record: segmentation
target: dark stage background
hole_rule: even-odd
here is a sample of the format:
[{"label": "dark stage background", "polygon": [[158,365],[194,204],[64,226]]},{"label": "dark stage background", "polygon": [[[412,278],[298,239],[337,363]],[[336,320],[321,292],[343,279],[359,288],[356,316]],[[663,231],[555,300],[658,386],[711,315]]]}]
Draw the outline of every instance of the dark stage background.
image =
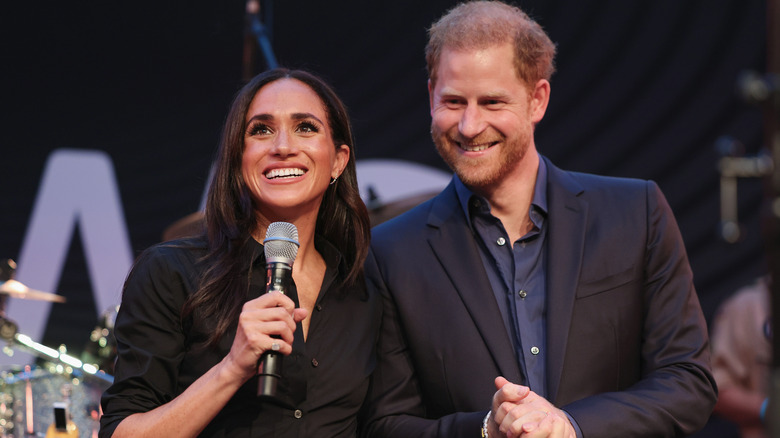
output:
[{"label": "dark stage background", "polygon": [[[38,1],[4,5],[0,20],[2,42],[0,142],[3,180],[0,208],[0,257],[20,261],[18,279],[32,287],[56,291],[69,299],[64,305],[8,301],[8,313],[45,345],[66,345],[75,355],[83,348],[94,325],[113,298],[118,304],[119,288],[129,259],[160,239],[164,229],[178,219],[198,210],[223,119],[233,94],[243,83],[245,36],[244,1],[205,2]],[[743,240],[730,245],[719,238],[719,185],[717,140],[725,135],[743,144],[747,155],[762,149],[762,113],[734,93],[738,76],[743,70],[766,71],[766,2],[757,0],[526,0],[518,3],[544,26],[560,49],[549,110],[537,130],[537,147],[562,168],[656,180],[665,192],[680,224],[695,275],[697,289],[708,321],[723,298],[765,271],[760,222],[762,183],[757,179],[739,180],[739,214],[746,231]],[[362,0],[324,1],[264,1],[274,53],[281,65],[311,69],[329,80],[347,103],[354,121],[358,160],[390,159],[422,164],[440,171],[448,171],[431,144],[423,51],[427,26],[456,2],[442,0],[377,2]],[[71,158],[94,154],[113,169],[113,178],[86,181],[89,190],[115,184],[120,205],[117,227],[101,229],[99,214],[74,203],[42,209],[40,228],[32,226],[36,200],[42,196],[44,170],[56,150]],[[51,231],[56,223],[65,223],[63,264],[52,263],[56,251],[44,245],[56,240],[33,230]],[[55,179],[52,199],[80,198]],[[98,243],[111,241],[115,228],[125,233],[126,249]],[[258,73],[266,67],[258,53],[249,68]],[[40,250],[24,249],[32,241],[44,242]],[[102,280],[102,299],[93,299]],[[18,365],[24,355],[5,360]]]}]

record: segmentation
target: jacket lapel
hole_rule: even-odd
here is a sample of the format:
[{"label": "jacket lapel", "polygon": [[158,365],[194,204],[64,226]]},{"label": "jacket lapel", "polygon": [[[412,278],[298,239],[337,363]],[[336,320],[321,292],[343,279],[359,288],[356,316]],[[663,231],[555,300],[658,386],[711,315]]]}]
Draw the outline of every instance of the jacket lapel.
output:
[{"label": "jacket lapel", "polygon": [[497,316],[500,312],[493,293],[474,237],[457,198],[454,186],[451,182],[444,191],[435,198],[429,217],[428,225],[429,229],[428,242],[475,324],[490,352],[498,370],[510,381],[519,382],[522,378],[511,341],[501,318]]},{"label": "jacket lapel", "polygon": [[580,185],[567,173],[557,168],[545,158],[548,171],[548,200],[549,216],[547,280],[547,368],[548,394],[551,402],[555,401],[562,373],[577,284],[584,250],[584,243],[587,214],[587,203],[578,196],[583,192]]}]

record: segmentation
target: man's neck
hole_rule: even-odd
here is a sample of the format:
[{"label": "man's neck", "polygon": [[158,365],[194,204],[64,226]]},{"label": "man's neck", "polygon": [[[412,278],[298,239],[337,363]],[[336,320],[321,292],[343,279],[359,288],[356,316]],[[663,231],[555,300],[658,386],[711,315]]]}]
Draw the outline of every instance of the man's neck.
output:
[{"label": "man's neck", "polygon": [[514,242],[532,229],[533,225],[529,216],[530,205],[533,200],[536,181],[539,165],[539,157],[535,150],[531,149],[513,172],[506,178],[496,185],[485,190],[475,190],[475,192],[485,197],[491,205],[491,213],[501,221],[509,236],[510,242]]}]

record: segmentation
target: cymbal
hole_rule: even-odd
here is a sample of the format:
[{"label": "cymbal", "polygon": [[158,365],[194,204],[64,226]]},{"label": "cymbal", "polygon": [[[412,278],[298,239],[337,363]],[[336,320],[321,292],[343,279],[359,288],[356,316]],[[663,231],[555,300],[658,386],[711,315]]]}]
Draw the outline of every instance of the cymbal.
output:
[{"label": "cymbal", "polygon": [[388,203],[378,205],[373,207],[369,207],[369,216],[371,227],[375,226],[407,211],[425,201],[432,198],[438,194],[438,190],[433,192],[426,192],[413,195]]},{"label": "cymbal", "polygon": [[199,211],[198,212],[192,213],[176,221],[170,225],[163,231],[162,240],[165,241],[186,237],[191,237],[202,233],[205,229],[205,217],[203,212]]},{"label": "cymbal", "polygon": [[32,289],[18,281],[11,279],[0,284],[0,295],[5,295],[16,298],[54,302],[63,303],[66,301],[65,297],[55,294]]}]

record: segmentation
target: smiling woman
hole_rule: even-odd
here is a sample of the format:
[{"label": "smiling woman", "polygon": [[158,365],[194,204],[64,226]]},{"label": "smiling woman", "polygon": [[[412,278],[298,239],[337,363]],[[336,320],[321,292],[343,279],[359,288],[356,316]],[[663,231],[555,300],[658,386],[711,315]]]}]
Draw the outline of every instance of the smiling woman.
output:
[{"label": "smiling woman", "polygon": [[331,180],[340,177],[350,157],[350,147],[346,144],[335,145],[327,121],[327,112],[321,100],[309,86],[295,79],[282,79],[267,85],[258,92],[250,104],[246,117],[247,123],[242,169],[242,174],[257,206],[259,223],[267,223],[267,216],[280,217],[289,222],[298,223],[309,221],[313,226],[321,202]]},{"label": "smiling woman", "polygon": [[[114,384],[102,398],[101,436],[134,436],[152,434],[163,436],[313,436],[357,437],[357,415],[368,390],[368,378],[374,367],[373,344],[379,326],[379,302],[367,294],[361,274],[369,239],[369,218],[358,192],[352,132],[346,110],[331,88],[315,76],[301,71],[278,69],[258,75],[239,92],[228,114],[205,212],[206,230],[201,236],[167,242],[148,249],[139,259],[128,277],[115,327],[118,350]],[[287,293],[265,293],[266,279],[264,251],[260,243],[270,223],[290,222],[297,227],[300,246],[292,268],[292,283]],[[276,398],[257,398],[259,360],[268,349],[283,355]]]}]

